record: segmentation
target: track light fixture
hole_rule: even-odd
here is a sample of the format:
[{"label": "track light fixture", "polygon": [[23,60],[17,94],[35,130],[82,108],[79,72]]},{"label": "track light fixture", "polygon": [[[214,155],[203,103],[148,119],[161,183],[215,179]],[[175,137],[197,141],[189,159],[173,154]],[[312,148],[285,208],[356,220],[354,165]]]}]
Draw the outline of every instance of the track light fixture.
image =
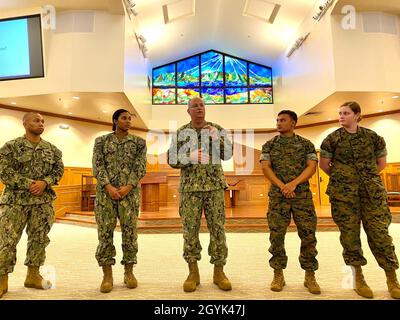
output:
[{"label": "track light fixture", "polygon": [[310,32],[309,32],[302,37],[298,38],[286,56],[288,59],[293,53],[293,52],[299,48],[307,38],[310,34]]},{"label": "track light fixture", "polygon": [[134,8],[136,5],[136,3],[131,0],[124,0],[126,10],[129,18],[131,18],[132,15],[137,17],[138,13]]},{"label": "track light fixture", "polygon": [[319,10],[321,10],[312,18],[318,21],[320,21],[327,11],[332,5],[334,2],[334,0],[327,0],[324,5],[319,6]]}]

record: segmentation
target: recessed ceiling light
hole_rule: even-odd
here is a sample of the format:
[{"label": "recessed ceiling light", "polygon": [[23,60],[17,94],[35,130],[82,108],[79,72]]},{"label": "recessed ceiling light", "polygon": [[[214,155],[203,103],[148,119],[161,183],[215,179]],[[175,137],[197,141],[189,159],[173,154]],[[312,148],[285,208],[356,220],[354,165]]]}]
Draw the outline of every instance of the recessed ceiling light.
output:
[{"label": "recessed ceiling light", "polygon": [[72,115],[72,112],[68,112],[69,115]]},{"label": "recessed ceiling light", "polygon": [[102,110],[103,113],[107,113],[109,111],[105,110]]},{"label": "recessed ceiling light", "polygon": [[328,118],[328,121],[332,120],[332,118]]},{"label": "recessed ceiling light", "polygon": [[76,100],[79,100],[81,98],[78,96],[73,96],[72,98]]},{"label": "recessed ceiling light", "polygon": [[400,98],[400,96],[396,95],[396,96],[391,97],[394,99],[396,99]]},{"label": "recessed ceiling light", "polygon": [[383,112],[384,110],[383,109],[379,109],[378,112]]},{"label": "recessed ceiling light", "polygon": [[14,102],[11,102],[12,105],[16,105],[17,103],[13,101]]},{"label": "recessed ceiling light", "polygon": [[59,128],[64,129],[69,129],[69,125],[67,124],[60,124]]}]

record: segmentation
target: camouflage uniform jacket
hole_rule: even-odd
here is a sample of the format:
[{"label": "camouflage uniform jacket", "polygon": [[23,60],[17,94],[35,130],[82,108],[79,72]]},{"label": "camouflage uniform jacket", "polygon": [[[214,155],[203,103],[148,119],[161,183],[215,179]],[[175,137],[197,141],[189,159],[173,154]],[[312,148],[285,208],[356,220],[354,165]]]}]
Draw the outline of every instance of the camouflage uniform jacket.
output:
[{"label": "camouflage uniform jacket", "polygon": [[[308,160],[318,160],[315,148],[312,142],[296,134],[292,137],[287,137],[279,135],[274,137],[263,145],[260,160],[263,161],[267,160],[271,162],[272,169],[276,176],[284,183],[288,183],[296,178],[306,169]],[[309,182],[307,181],[298,185],[295,190],[296,198],[311,198],[312,196],[309,186]],[[272,184],[269,193],[269,197],[273,197],[284,198],[284,197],[279,188]]]},{"label": "camouflage uniform jacket", "polygon": [[354,197],[358,197],[360,184],[365,187],[371,199],[377,198],[378,199],[386,198],[386,192],[377,168],[377,159],[387,155],[385,140],[372,130],[362,127],[358,127],[357,133],[353,134],[349,133],[343,128],[339,128],[325,138],[321,145],[321,157],[331,159],[331,172],[327,192],[330,197],[345,201]]},{"label": "camouflage uniform jacket", "polygon": [[[216,142],[212,142],[207,129],[194,129],[190,123],[183,126],[172,136],[172,141],[168,153],[168,163],[173,168],[181,169],[179,192],[186,192],[209,191],[224,189],[228,187],[226,183],[221,163],[221,160],[229,160],[232,156],[232,144],[227,135],[226,131],[221,126],[207,121],[206,124],[214,127],[218,130],[219,138]],[[189,154],[197,149],[202,149],[204,153],[209,154],[211,163],[207,164],[191,163],[189,159]]]},{"label": "camouflage uniform jacket", "polygon": [[[41,139],[38,145],[35,148],[24,136],[7,142],[0,150],[0,179],[6,185],[0,200],[0,204],[34,205],[52,202],[56,197],[55,191],[50,186],[57,185],[64,172],[64,166],[62,160],[62,152],[53,145],[45,140]],[[34,196],[29,191],[29,187],[34,180],[39,180],[46,181],[47,185],[42,196]]]},{"label": "camouflage uniform jacket", "polygon": [[129,184],[133,184],[133,189],[139,189],[139,182],[146,172],[146,153],[147,149],[145,140],[137,136],[129,134],[120,141],[113,132],[96,138],[94,147],[92,163],[93,167],[93,173],[97,180],[97,191],[102,192],[105,185],[110,184],[115,187],[125,186]]}]

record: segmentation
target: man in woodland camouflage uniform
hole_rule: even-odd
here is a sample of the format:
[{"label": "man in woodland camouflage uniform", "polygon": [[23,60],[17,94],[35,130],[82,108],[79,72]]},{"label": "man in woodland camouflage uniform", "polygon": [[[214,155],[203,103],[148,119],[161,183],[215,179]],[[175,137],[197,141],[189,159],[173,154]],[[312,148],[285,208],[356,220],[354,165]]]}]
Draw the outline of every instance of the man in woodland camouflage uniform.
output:
[{"label": "man in woodland camouflage uniform", "polygon": [[287,228],[290,223],[292,214],[297,227],[298,233],[301,240],[301,250],[299,258],[301,266],[305,271],[305,279],[304,284],[312,294],[320,294],[320,288],[315,278],[314,271],[318,269],[317,253],[316,246],[317,241],[315,235],[317,219],[308,180],[315,173],[318,161],[314,145],[308,140],[294,133],[294,129],[297,122],[297,115],[293,111],[283,110],[278,114],[277,123],[277,129],[280,135],[274,137],[263,145],[260,159],[264,174],[271,183],[271,188],[269,192],[269,206],[267,215],[270,232],[270,239],[271,245],[269,251],[273,254],[269,264],[274,270],[274,278],[271,284],[271,290],[280,292],[285,284],[283,272],[287,265],[287,258],[284,246],[284,241]]},{"label": "man in woodland camouflage uniform", "polygon": [[27,276],[24,285],[29,288],[46,289],[51,287],[50,281],[42,279],[38,268],[45,263],[45,249],[49,242],[48,234],[54,221],[54,211],[52,203],[56,196],[51,186],[56,185],[63,175],[64,169],[61,151],[51,144],[40,137],[44,130],[44,119],[40,114],[32,112],[24,115],[23,122],[26,132],[24,136],[8,142],[0,149],[0,179],[6,185],[0,200],[0,297],[8,291],[8,273],[12,273],[16,262],[16,247],[21,237],[23,230],[27,226],[28,243],[25,264],[28,268]]},{"label": "man in woodland camouflage uniform", "polygon": [[197,261],[201,259],[201,252],[202,248],[199,239],[199,232],[202,213],[204,209],[210,236],[210,241],[208,252],[211,257],[210,261],[214,266],[213,282],[222,290],[231,290],[232,286],[223,271],[228,252],[224,227],[225,220],[224,191],[227,187],[220,160],[229,160],[232,156],[232,145],[223,128],[216,124],[205,121],[205,107],[202,99],[197,97],[189,101],[187,111],[191,118],[191,122],[178,129],[177,133],[173,135],[172,142],[168,154],[168,161],[171,167],[181,169],[180,194],[180,206],[179,213],[182,219],[184,243],[183,256],[189,267],[189,275],[184,283],[183,288],[185,292],[195,291],[200,279]]},{"label": "man in woodland camouflage uniform", "polygon": [[146,141],[140,137],[130,134],[128,130],[131,126],[131,114],[122,108],[113,113],[113,133],[96,138],[93,154],[93,173],[97,180],[96,191],[95,214],[98,227],[98,236],[99,242],[96,253],[96,258],[103,271],[104,275],[100,290],[103,294],[110,292],[113,287],[112,267],[115,263],[116,250],[113,244],[113,235],[118,218],[121,226],[123,258],[121,262],[125,268],[124,281],[128,288],[132,289],[137,287],[137,281],[133,273],[133,267],[137,262],[137,253],[138,249],[137,238],[137,221],[139,213],[140,197],[140,187],[139,182],[146,172]]}]

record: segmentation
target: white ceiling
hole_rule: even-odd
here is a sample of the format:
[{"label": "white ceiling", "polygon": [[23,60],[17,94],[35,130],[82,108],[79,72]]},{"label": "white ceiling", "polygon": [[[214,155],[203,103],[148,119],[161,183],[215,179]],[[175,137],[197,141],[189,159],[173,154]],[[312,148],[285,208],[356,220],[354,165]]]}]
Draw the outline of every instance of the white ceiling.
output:
[{"label": "white ceiling", "polygon": [[108,11],[114,14],[124,14],[123,6],[121,1],[117,0],[0,0],[0,10],[21,9],[36,7],[39,7],[47,5],[53,5],[56,9],[56,11],[75,10],[101,10]]},{"label": "white ceiling", "polygon": [[357,12],[368,11],[376,11],[385,12],[393,14],[400,14],[400,0],[339,0],[334,9],[332,14],[341,14],[341,10],[343,6],[347,5],[351,5],[355,7]]},{"label": "white ceiling", "polygon": [[[15,108],[25,108],[78,118],[98,121],[112,123],[111,119],[113,112],[120,108],[125,109],[136,115],[132,121],[132,125],[137,128],[146,129],[145,124],[137,114],[134,108],[124,93],[116,92],[68,92],[66,93],[59,93],[29,96],[5,98],[0,98],[0,103]],[[72,98],[79,97],[79,100]]]},{"label": "white ceiling", "polygon": [[318,0],[252,0],[255,5],[249,7],[256,7],[264,2],[280,4],[280,9],[273,24],[256,18],[242,15],[246,4],[246,0],[195,0],[195,15],[176,20],[168,24],[164,24],[163,5],[176,2],[178,0],[137,0],[135,9],[139,14],[135,17],[141,33],[147,40],[148,54],[151,67],[157,66],[195,54],[210,49],[214,49],[262,64],[271,65],[284,51],[291,43],[294,33]]},{"label": "white ceiling", "polygon": [[[325,2],[322,0],[253,0],[253,8],[265,2],[280,4],[280,9],[273,24],[256,18],[242,15],[247,0],[195,0],[195,15],[175,20],[168,24],[164,24],[163,5],[176,3],[181,0],[134,0],[138,14],[135,19],[141,33],[147,40],[148,53],[150,68],[176,60],[210,49],[214,49],[252,61],[272,66],[274,62],[291,44],[292,36],[316,3]],[[81,118],[106,122],[110,122],[112,112],[121,107],[134,112],[134,108],[123,92],[112,93],[100,92],[96,93],[68,92],[34,96],[0,99],[0,104],[11,106],[11,101],[16,102],[15,107],[28,108]],[[299,125],[328,121],[337,117],[337,107],[345,101],[352,100],[360,101],[364,114],[376,113],[380,110],[388,111],[400,108],[400,99],[392,99],[391,97],[400,93],[376,93],[337,92],[310,110],[318,114],[308,116],[302,115],[299,120]],[[28,8],[51,4],[55,6],[57,11],[72,10],[103,10],[116,14],[124,14],[122,0],[0,0],[0,11],[5,10]],[[339,14],[342,6],[349,3],[355,5],[357,10],[362,11],[377,10],[400,14],[400,0],[339,0],[333,11]],[[146,128],[139,115],[133,122],[134,127]],[[79,96],[81,100],[74,100],[72,96]]]},{"label": "white ceiling", "polygon": [[[344,103],[348,101],[355,101],[359,103],[361,107],[363,115],[379,114],[380,113],[396,110],[400,110],[400,96],[400,92],[336,92],[311,109],[306,114],[299,116],[298,126],[319,123],[338,119],[338,108]],[[397,96],[399,98],[395,99],[392,98]]]}]

